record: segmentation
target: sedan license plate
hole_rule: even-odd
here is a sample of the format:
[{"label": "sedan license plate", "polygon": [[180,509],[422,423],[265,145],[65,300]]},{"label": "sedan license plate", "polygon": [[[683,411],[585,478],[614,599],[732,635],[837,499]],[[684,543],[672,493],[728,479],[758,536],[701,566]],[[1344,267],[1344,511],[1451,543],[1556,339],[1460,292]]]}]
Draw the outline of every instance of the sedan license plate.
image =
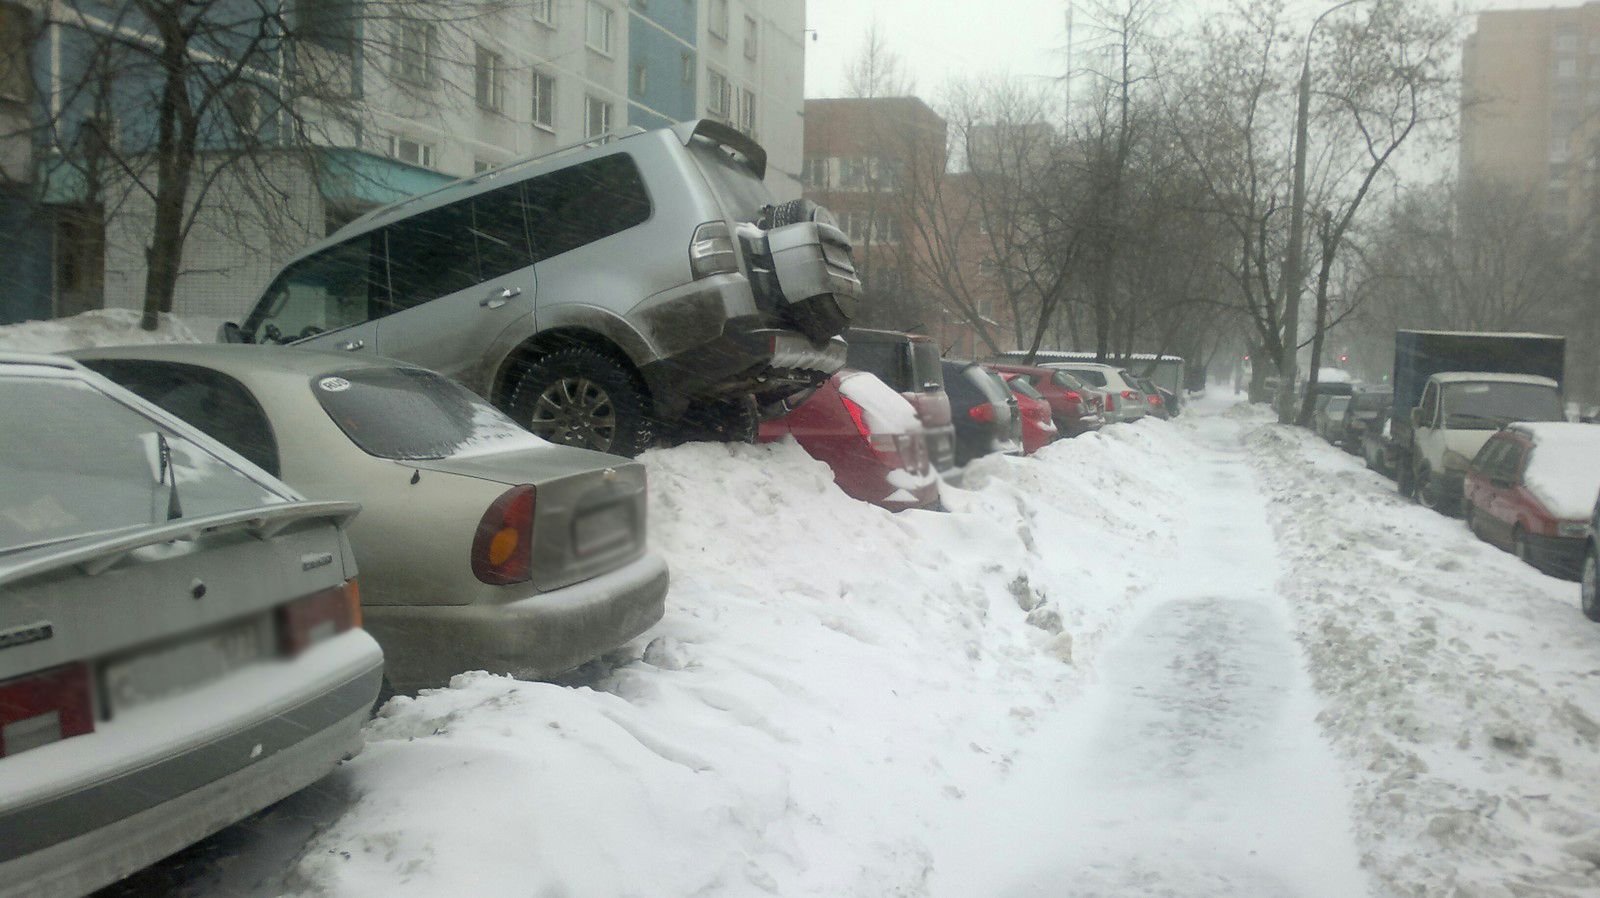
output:
[{"label": "sedan license plate", "polygon": [[631,544],[634,539],[632,514],[627,506],[618,504],[601,508],[578,517],[575,523],[574,546],[577,556],[589,556]]},{"label": "sedan license plate", "polygon": [[105,665],[103,673],[108,710],[113,714],[196,688],[267,656],[272,637],[269,618],[262,615],[209,632],[199,637],[112,661]]}]

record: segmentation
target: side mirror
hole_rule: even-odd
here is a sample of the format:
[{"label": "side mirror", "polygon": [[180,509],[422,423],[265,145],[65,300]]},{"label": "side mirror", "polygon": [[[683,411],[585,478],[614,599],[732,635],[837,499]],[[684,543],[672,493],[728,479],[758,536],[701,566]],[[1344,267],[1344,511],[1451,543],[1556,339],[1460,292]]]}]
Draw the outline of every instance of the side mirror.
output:
[{"label": "side mirror", "polygon": [[241,343],[245,342],[240,326],[235,322],[230,321],[222,324],[218,330],[217,341],[220,343]]}]

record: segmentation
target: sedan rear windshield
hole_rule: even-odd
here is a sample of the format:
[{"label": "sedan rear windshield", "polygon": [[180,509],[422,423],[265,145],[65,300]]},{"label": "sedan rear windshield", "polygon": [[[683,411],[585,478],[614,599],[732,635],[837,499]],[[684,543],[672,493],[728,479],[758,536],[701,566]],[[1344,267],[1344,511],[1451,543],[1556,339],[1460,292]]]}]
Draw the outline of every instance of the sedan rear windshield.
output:
[{"label": "sedan rear windshield", "polygon": [[440,459],[485,449],[499,449],[538,440],[516,423],[453,381],[427,370],[408,368],[363,368],[319,376],[312,380],[311,390],[328,415],[356,445],[371,456],[399,460]]},{"label": "sedan rear windshield", "polygon": [[201,446],[86,383],[73,378],[0,377],[0,552],[130,527],[254,508],[289,501]]}]

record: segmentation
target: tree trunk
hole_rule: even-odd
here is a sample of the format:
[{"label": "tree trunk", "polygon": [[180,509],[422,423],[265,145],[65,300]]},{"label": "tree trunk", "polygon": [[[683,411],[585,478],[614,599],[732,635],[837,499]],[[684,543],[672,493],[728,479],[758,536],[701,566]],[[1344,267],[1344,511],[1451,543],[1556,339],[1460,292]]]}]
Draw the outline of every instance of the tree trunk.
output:
[{"label": "tree trunk", "polygon": [[161,54],[164,82],[157,110],[157,177],[154,192],[154,215],[150,240],[144,252],[147,267],[143,313],[140,324],[144,330],[156,330],[161,313],[171,313],[183,252],[183,215],[196,153],[196,127],[189,104],[187,36],[176,13],[157,25],[164,42]]}]

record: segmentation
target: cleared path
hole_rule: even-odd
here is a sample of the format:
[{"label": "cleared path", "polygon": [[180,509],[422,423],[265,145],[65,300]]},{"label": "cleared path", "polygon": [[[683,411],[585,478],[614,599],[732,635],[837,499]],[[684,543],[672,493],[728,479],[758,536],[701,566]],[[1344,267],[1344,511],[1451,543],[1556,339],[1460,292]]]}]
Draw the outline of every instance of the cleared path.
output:
[{"label": "cleared path", "polygon": [[1315,701],[1274,585],[1279,573],[1272,534],[1233,421],[1218,417],[1185,423],[1205,446],[1203,483],[1196,483],[1189,532],[1159,583],[1142,601],[1139,619],[1101,656],[1097,681],[1039,736],[1000,790],[975,802],[951,829],[946,859],[965,858],[936,872],[934,893],[941,896],[1070,897],[1182,896],[1186,898],[1357,898],[1371,893],[1350,832],[1348,802],[1338,766],[1317,732]]}]

